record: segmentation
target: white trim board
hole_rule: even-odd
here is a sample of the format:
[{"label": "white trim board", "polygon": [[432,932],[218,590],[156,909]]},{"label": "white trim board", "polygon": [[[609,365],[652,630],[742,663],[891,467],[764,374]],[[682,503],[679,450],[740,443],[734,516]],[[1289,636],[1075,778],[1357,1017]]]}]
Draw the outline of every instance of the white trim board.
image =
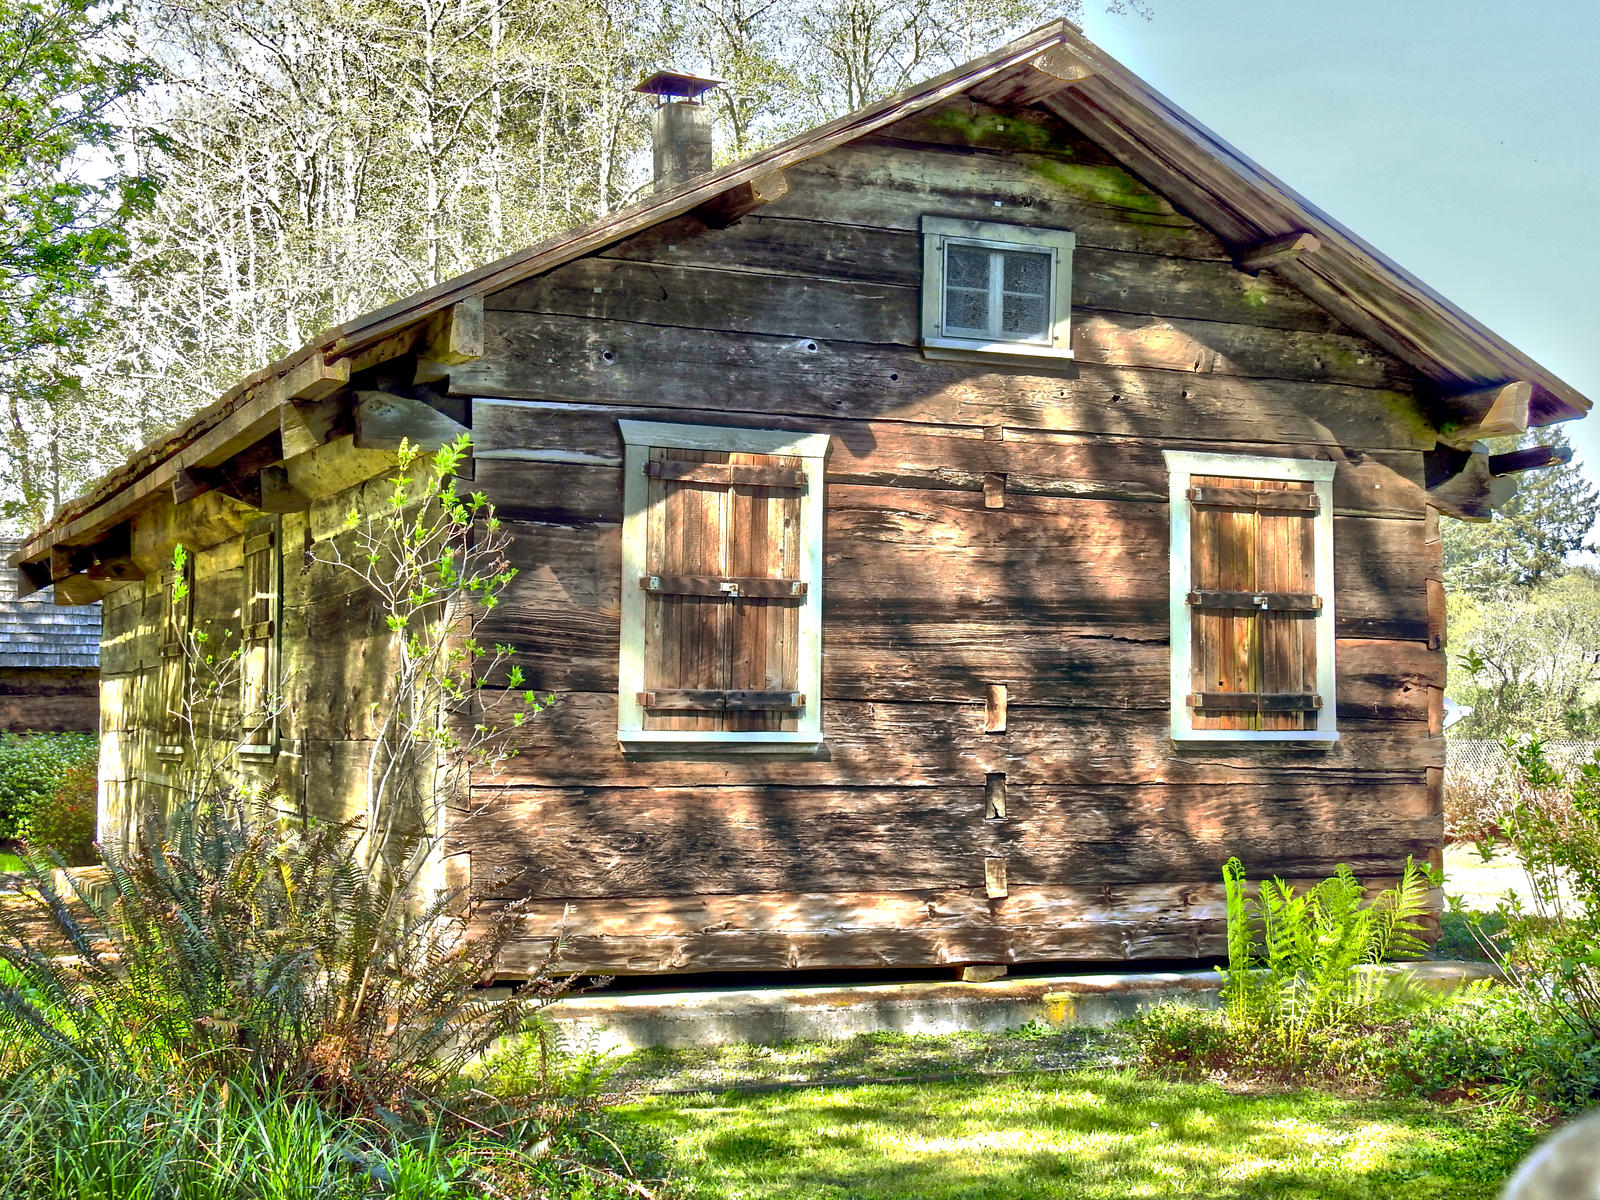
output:
[{"label": "white trim board", "polygon": [[[1338,741],[1335,657],[1336,653],[1332,482],[1337,465],[1331,461],[1164,450],[1169,476],[1170,545],[1169,637],[1170,645],[1170,728],[1174,741],[1329,742]],[[1192,642],[1188,593],[1191,589],[1191,506],[1187,495],[1193,475],[1311,482],[1320,504],[1313,526],[1313,582],[1323,604],[1316,620],[1317,686],[1323,705],[1317,712],[1317,729],[1293,731],[1195,729],[1188,701],[1192,676]]]},{"label": "white trim board", "polygon": [[[621,610],[618,680],[618,739],[625,750],[661,753],[676,749],[740,753],[794,753],[817,749],[822,740],[822,608],[825,459],[831,439],[829,434],[639,421],[618,419],[624,445]],[[643,467],[652,447],[800,457],[809,480],[800,497],[800,579],[807,585],[799,620],[797,690],[806,697],[794,731],[718,731],[646,730],[638,693],[644,690],[646,595],[637,582],[647,573],[648,487]]]}]

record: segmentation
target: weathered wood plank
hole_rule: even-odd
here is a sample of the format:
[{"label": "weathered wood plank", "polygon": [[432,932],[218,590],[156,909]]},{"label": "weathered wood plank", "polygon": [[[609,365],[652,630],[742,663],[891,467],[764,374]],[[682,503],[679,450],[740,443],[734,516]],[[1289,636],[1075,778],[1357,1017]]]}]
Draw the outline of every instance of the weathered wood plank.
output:
[{"label": "weathered wood plank", "polygon": [[[593,258],[579,260],[493,298],[495,311],[574,316],[587,319],[912,347],[920,346],[920,288],[908,286]],[[1099,311],[1083,302],[1074,309],[1071,347],[1077,364],[1351,384],[1364,387],[1412,386],[1412,379],[1384,369],[1365,342],[1324,332],[1303,333],[1221,320],[1155,319],[1143,314]]]},{"label": "weathered wood plank", "polygon": [[1214,881],[1229,856],[1240,855],[1252,876],[1324,876],[1343,860],[1363,875],[1424,852],[1441,834],[1421,772],[1407,782],[1379,775],[1357,784],[1305,781],[1229,786],[1060,787],[1007,785],[1002,820],[985,819],[985,780],[972,787],[908,788],[873,786],[850,788],[741,787],[516,789],[499,795],[485,790],[483,805],[452,834],[452,849],[471,853],[476,897],[541,899],[853,891],[868,879],[882,892],[983,885],[985,857],[1004,857],[1013,886]]},{"label": "weathered wood plank", "polygon": [[1191,258],[1230,259],[1221,242],[1113,161],[1065,161],[1047,154],[973,152],[931,145],[920,147],[903,145],[886,154],[884,145],[863,142],[840,148],[789,170],[790,193],[763,211],[765,215],[793,217],[891,229],[918,229],[921,213],[936,212],[946,216],[1073,229],[1080,245]]},{"label": "weathered wood plank", "polygon": [[[497,968],[502,977],[517,978],[538,967],[559,935],[563,940],[557,968],[621,974],[696,971],[915,966],[939,963],[1195,958],[1224,952],[1225,899],[1220,883],[1089,888],[1014,888],[1003,902],[990,901],[979,888],[898,893],[790,894],[533,904],[520,919],[525,934],[508,947]],[[1392,885],[1393,877],[1364,879],[1369,888]],[[1313,880],[1295,879],[1296,887],[1308,886]]]},{"label": "weathered wood plank", "polygon": [[[1292,354],[1292,346],[1321,347],[1344,362],[1326,364],[1321,370],[1349,372],[1346,381],[1365,386],[1415,386],[1420,380],[1410,368],[1333,322],[1297,290],[1272,278],[1255,279],[1222,262],[1099,249],[1079,244],[1073,260],[1074,307],[1086,313],[1132,315],[1164,319],[1318,334],[1326,340],[1287,338],[1264,342]],[[601,257],[684,268],[910,288],[921,287],[921,237],[914,229],[890,230],[762,215],[725,231],[707,231],[688,218],[663,224],[607,249]],[[1224,343],[1243,334],[1212,328],[1211,337]],[[510,291],[497,298],[495,307],[515,308]],[[593,261],[583,274],[607,272]]]},{"label": "weathered wood plank", "polygon": [[1213,374],[1077,363],[1031,375],[1023,367],[997,373],[988,364],[927,360],[915,348],[804,336],[763,335],[555,315],[497,312],[488,313],[487,354],[451,373],[454,394],[703,410],[708,396],[727,396],[723,422],[780,414],[804,418],[890,419],[946,425],[1001,426],[1153,439],[1192,436],[1243,442],[1424,450],[1434,446],[1434,434],[1413,398],[1399,392],[1284,380],[1256,380]]},{"label": "weathered wood plank", "polygon": [[1380,771],[1410,772],[1443,762],[1443,739],[1427,737],[1427,721],[1340,719],[1341,739],[1333,744],[1174,744],[1163,710],[1128,710],[1111,716],[1106,708],[1012,708],[1005,738],[984,735],[984,705],[827,701],[823,709],[824,746],[807,756],[623,755],[616,741],[616,699],[613,693],[559,693],[551,707],[510,736],[518,755],[507,763],[499,781],[534,786],[755,784],[852,785],[865,776],[911,786],[969,784],[989,771],[1003,771],[1019,786],[1036,782],[1095,784],[1161,782],[1240,783],[1254,776],[1283,778]]},{"label": "weathered wood plank", "polygon": [[[1007,428],[1002,438],[985,437],[985,428],[768,416],[758,422],[769,427],[831,434],[828,483],[983,492],[988,475],[1004,473],[1007,493],[1165,502],[1169,493],[1163,449],[1214,450],[1216,443],[1071,434]],[[621,480],[605,471],[576,469],[620,465],[622,454],[618,419],[660,419],[659,409],[487,400],[474,404],[474,448],[479,460],[475,482],[507,517],[563,523],[620,520]],[[1424,518],[1428,511],[1423,485],[1423,455],[1406,450],[1365,451],[1317,446],[1240,443],[1229,452],[1333,459],[1339,465],[1334,480],[1334,510],[1342,515]],[[689,423],[756,424],[758,420],[706,409],[672,414]]]}]

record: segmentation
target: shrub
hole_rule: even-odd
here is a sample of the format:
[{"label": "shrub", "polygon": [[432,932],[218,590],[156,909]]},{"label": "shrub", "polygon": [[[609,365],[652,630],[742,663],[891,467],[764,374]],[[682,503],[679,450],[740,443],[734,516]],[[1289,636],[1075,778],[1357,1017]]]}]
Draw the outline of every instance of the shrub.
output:
[{"label": "shrub", "polygon": [[1296,1056],[1288,1057],[1277,1040],[1244,1036],[1224,1011],[1199,1008],[1179,1001],[1157,1005],[1138,1014],[1128,1023],[1140,1066],[1159,1075],[1186,1078],[1227,1078],[1284,1082],[1318,1081],[1343,1086],[1362,1085],[1376,1087],[1390,1072],[1394,1045],[1405,1036],[1407,1025],[1395,1020],[1395,1012],[1378,1011],[1338,1027],[1324,1028],[1311,1035]]},{"label": "shrub", "polygon": [[54,794],[47,799],[37,800],[28,808],[17,824],[17,833],[33,850],[60,857],[70,865],[82,865],[95,860],[94,840],[97,826],[98,764],[92,761],[68,768]]},{"label": "shrub", "polygon": [[1506,1101],[1515,1107],[1544,1106],[1573,1111],[1587,1107],[1600,1091],[1600,1045],[1563,1024],[1548,1022],[1538,1010],[1530,1007],[1514,989],[1498,988],[1469,992],[1412,1024],[1390,1049],[1384,1073],[1390,1090],[1421,1093],[1432,1097]]},{"label": "shrub", "polygon": [[95,768],[97,761],[97,737],[87,733],[44,733],[24,734],[0,733],[0,839],[18,836],[18,825],[37,805],[47,802],[55,796],[68,772],[81,767]]},{"label": "shrub", "polygon": [[1398,1035],[1397,1021],[1434,1000],[1382,966],[1392,956],[1422,954],[1427,948],[1420,938],[1429,882],[1424,871],[1409,859],[1399,884],[1366,902],[1363,886],[1343,863],[1336,874],[1302,893],[1280,880],[1268,880],[1252,891],[1237,858],[1224,866],[1229,962],[1224,970],[1221,1011],[1176,1004],[1160,1005],[1135,1017],[1129,1026],[1142,1065],[1160,1073],[1373,1082],[1383,1074],[1386,1048]]},{"label": "shrub", "polygon": [[44,1056],[147,1077],[261,1079],[280,1089],[314,1091],[339,1110],[364,1111],[408,1097],[436,1098],[449,1091],[460,1066],[524,1021],[555,990],[538,982],[508,1002],[488,1004],[472,990],[512,933],[514,913],[469,936],[445,914],[453,896],[415,905],[394,902],[415,880],[395,874],[374,876],[362,869],[360,835],[350,823],[283,829],[271,804],[225,796],[145,818],[131,852],[107,848],[105,891],[59,895],[43,863],[30,855],[28,894],[58,943],[50,947],[8,909],[0,909],[0,957],[22,980],[23,987],[0,985],[0,1019]]}]

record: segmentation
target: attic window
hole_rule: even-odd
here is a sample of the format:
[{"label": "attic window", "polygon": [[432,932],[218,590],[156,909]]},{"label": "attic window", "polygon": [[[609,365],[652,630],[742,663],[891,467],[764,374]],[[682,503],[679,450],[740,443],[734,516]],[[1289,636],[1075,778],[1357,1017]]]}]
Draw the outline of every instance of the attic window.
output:
[{"label": "attic window", "polygon": [[1071,261],[1075,238],[1072,232],[926,216],[922,218],[923,264],[922,344],[929,357],[1015,355],[1070,358]]},{"label": "attic window", "polygon": [[629,751],[811,751],[821,742],[821,545],[826,435],[623,420],[619,423],[625,445],[621,653],[619,663],[618,738]]}]

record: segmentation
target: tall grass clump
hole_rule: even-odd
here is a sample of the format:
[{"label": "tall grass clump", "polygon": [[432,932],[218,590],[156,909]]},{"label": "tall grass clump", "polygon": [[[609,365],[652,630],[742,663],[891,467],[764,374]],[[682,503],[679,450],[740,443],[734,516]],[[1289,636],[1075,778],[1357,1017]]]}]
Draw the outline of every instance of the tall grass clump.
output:
[{"label": "tall grass clump", "polygon": [[228,795],[145,818],[130,849],[107,848],[104,885],[68,881],[63,893],[47,862],[31,857],[21,898],[0,909],[0,1195],[26,1200],[85,1196],[242,1200],[370,1196],[467,1197],[649,1196],[638,1175],[662,1170],[658,1152],[607,1119],[593,1090],[573,1089],[571,1073],[498,1079],[493,1090],[465,1069],[499,1039],[528,1028],[565,981],[542,975],[503,998],[488,999],[476,986],[513,930],[514,912],[467,929],[448,895],[420,904],[392,902],[400,875],[364,871],[361,832],[351,823],[285,824],[269,801]]}]

